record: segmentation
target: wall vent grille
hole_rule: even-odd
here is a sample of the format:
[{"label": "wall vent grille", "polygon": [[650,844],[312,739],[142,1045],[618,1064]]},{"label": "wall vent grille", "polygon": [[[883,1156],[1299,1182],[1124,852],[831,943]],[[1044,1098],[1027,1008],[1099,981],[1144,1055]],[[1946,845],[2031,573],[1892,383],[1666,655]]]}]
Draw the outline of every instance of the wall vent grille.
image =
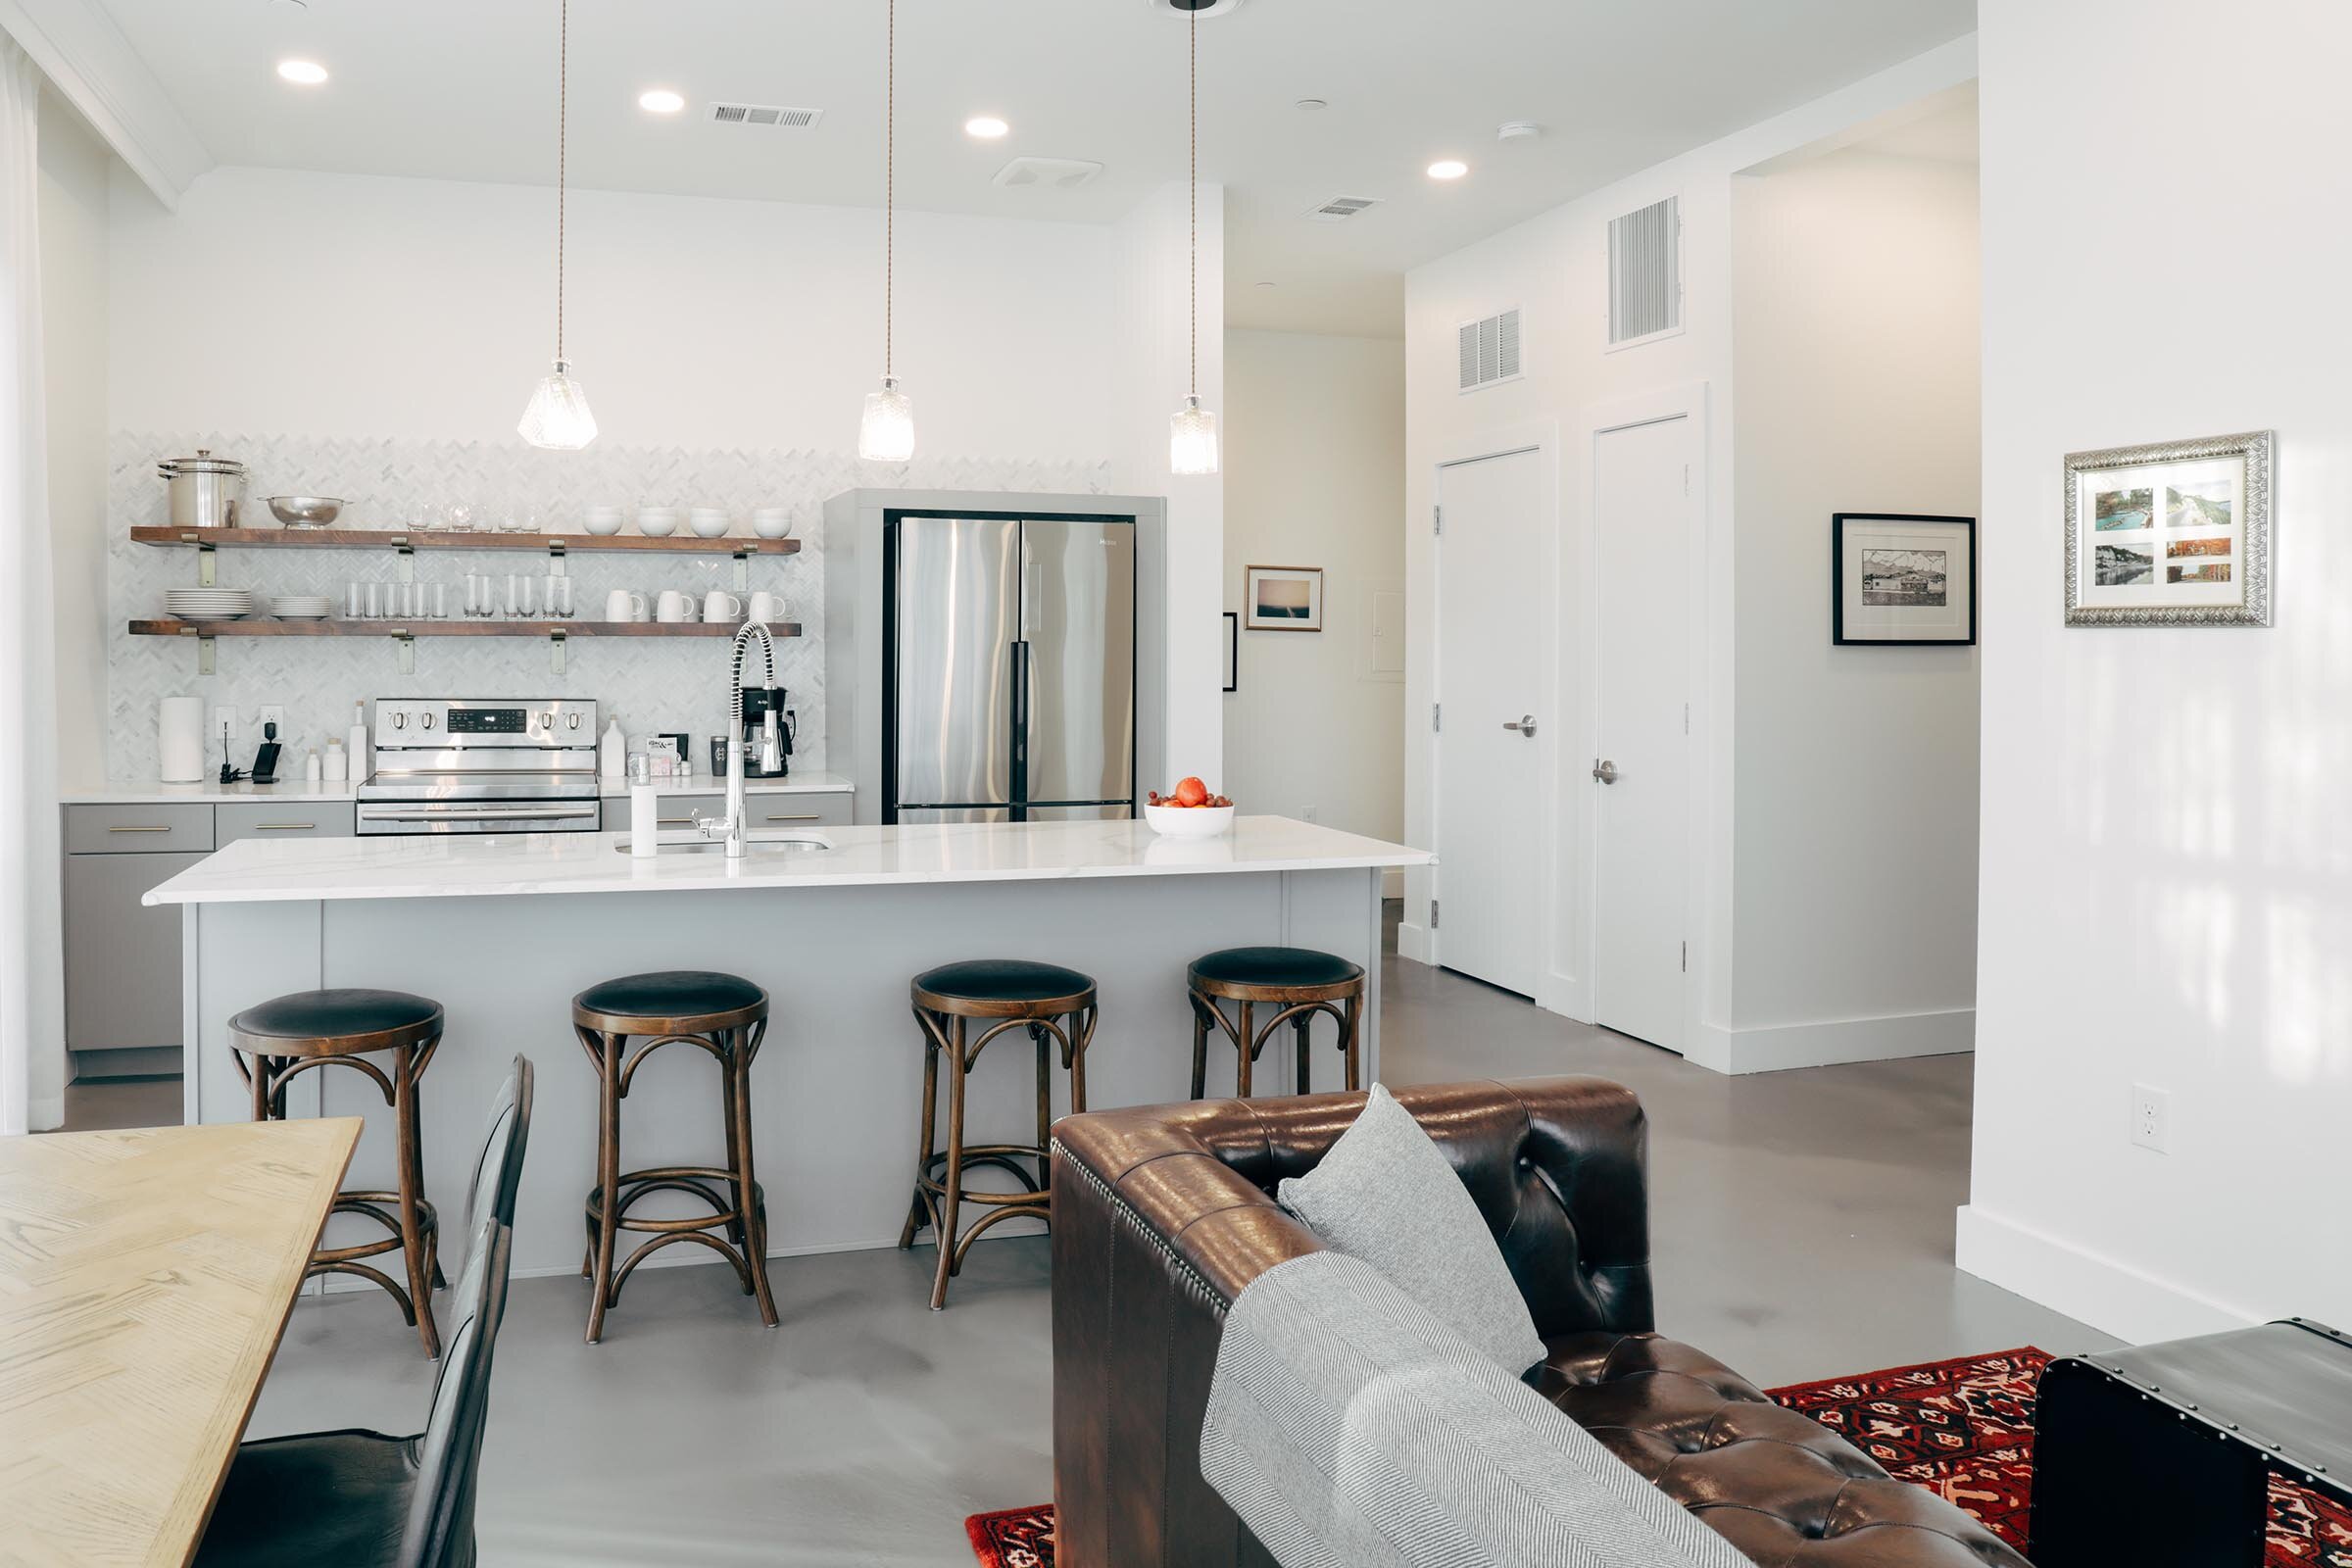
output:
[{"label": "wall vent grille", "polygon": [[1463,323],[1458,327],[1459,390],[1466,392],[1521,378],[1523,372],[1521,309],[1513,308],[1482,319]]},{"label": "wall vent grille", "polygon": [[1345,196],[1335,196],[1311,209],[1303,215],[1308,220],[1330,222],[1347,220],[1379,204],[1381,199]]},{"label": "wall vent grille", "polygon": [[1615,347],[1680,329],[1682,290],[1679,267],[1679,198],[1672,197],[1612,220],[1609,225],[1609,343]]},{"label": "wall vent grille", "polygon": [[710,121],[716,123],[791,129],[813,128],[825,113],[820,109],[798,108],[718,102],[711,105]]}]

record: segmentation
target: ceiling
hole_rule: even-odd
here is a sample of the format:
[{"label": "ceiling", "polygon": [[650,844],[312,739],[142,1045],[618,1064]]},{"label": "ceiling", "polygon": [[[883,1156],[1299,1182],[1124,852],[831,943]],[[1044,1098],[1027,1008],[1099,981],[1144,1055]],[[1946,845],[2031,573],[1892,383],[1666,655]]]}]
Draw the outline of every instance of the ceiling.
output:
[{"label": "ceiling", "polygon": [[[1969,31],[1975,0],[1246,0],[1234,13],[1200,22],[1202,176],[1228,185],[1228,324],[1385,335],[1401,333],[1402,271],[1543,210]],[[503,182],[552,183],[556,99],[556,0],[99,0],[220,164]],[[883,0],[572,0],[569,179],[583,187],[878,207],[882,190]],[[1156,184],[1185,173],[1186,21],[1144,0],[898,0],[898,201],[906,208],[1100,223],[1117,220]],[[1020,154],[1097,160],[1105,171],[1079,191],[997,188],[990,175]],[[717,99],[825,110],[813,130],[754,129],[709,122]],[[1333,195],[1379,197],[1383,204],[1344,223],[1309,223],[1300,215]],[[282,84],[272,66],[288,55],[318,61],[333,78],[315,89]],[[685,113],[657,118],[636,107],[639,92],[658,85],[685,95]],[[983,112],[1010,122],[1003,141],[976,142],[960,126]],[[1468,177],[1443,185],[1423,172],[1440,156],[1469,162]],[[1496,126],[1522,119],[1544,126],[1541,138],[1498,145]],[[1293,107],[1306,96],[1328,100],[1319,114]]]}]

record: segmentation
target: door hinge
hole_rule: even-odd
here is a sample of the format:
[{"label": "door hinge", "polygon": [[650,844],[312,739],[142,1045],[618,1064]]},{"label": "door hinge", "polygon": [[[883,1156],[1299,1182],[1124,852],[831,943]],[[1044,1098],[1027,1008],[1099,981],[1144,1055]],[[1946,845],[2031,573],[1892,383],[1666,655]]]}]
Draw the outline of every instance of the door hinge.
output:
[{"label": "door hinge", "polygon": [[1433,733],[1442,732],[1442,704],[1433,704],[1432,712],[1432,725]]},{"label": "door hinge", "polygon": [[1443,511],[1442,506],[1433,506],[1433,534],[1442,535],[1443,527]]},{"label": "door hinge", "polygon": [[1439,928],[1440,920],[1440,901],[1434,898],[1430,901],[1429,913],[1429,923],[1430,929],[1435,930]]},{"label": "door hinge", "polygon": [[1681,945],[1681,967],[1683,972],[1688,972],[1688,943],[1686,939]]}]

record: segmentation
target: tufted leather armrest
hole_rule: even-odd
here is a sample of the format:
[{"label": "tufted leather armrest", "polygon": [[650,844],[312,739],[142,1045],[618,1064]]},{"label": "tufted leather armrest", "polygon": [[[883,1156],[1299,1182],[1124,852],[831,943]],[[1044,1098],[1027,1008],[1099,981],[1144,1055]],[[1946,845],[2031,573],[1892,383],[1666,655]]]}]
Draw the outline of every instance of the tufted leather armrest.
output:
[{"label": "tufted leather armrest", "polygon": [[[1361,1111],[1362,1094],[1151,1106],[1070,1117],[1055,1127],[1053,1180],[1054,1406],[1058,1560],[1070,1568],[1202,1568],[1272,1562],[1199,1475],[1198,1443],[1225,1307],[1256,1274],[1320,1244],[1270,1198],[1280,1180],[1309,1171]],[[1632,1092],[1602,1079],[1566,1077],[1507,1084],[1486,1082],[1403,1090],[1396,1095],[1459,1171],[1508,1262],[1542,1336],[1645,1332],[1652,1327],[1644,1176],[1646,1128]]]}]

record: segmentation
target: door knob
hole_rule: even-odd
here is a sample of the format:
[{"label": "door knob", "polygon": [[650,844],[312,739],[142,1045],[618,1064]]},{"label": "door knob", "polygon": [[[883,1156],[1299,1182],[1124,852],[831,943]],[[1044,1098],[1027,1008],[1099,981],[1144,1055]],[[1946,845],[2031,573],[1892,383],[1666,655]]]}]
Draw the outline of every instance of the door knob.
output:
[{"label": "door knob", "polygon": [[1517,721],[1505,721],[1502,727],[1506,730],[1519,733],[1531,739],[1537,732],[1537,722],[1533,714],[1527,714]]},{"label": "door knob", "polygon": [[1611,785],[1618,779],[1618,772],[1613,761],[1602,760],[1595,762],[1592,770],[1592,778],[1605,785]]}]

